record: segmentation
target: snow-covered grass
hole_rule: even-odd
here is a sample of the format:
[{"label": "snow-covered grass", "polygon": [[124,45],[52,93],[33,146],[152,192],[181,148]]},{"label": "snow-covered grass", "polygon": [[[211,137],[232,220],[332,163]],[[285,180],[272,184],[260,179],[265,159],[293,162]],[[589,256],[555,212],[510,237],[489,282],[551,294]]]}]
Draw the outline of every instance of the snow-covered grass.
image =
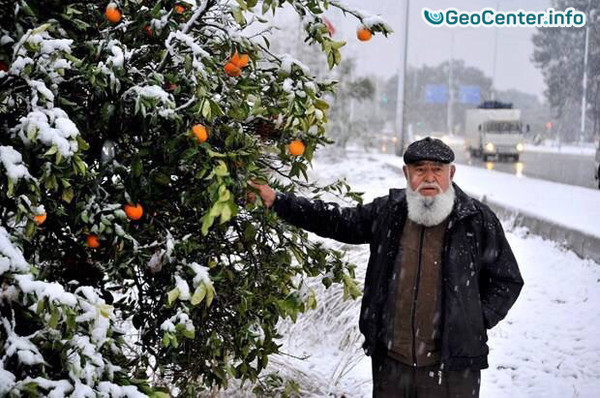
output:
[{"label": "snow-covered grass", "polygon": [[[482,372],[481,397],[491,398],[570,397],[594,397],[600,390],[600,341],[595,336],[600,324],[600,264],[581,260],[555,243],[530,235],[524,228],[512,228],[511,220],[503,220],[508,239],[519,263],[526,284],[520,297],[506,319],[489,332],[490,368]],[[277,372],[285,378],[293,378],[300,384],[302,397],[344,396],[349,397],[370,397],[372,389],[370,359],[364,355],[361,346],[363,339],[358,330],[359,301],[343,301],[341,288],[334,286],[326,290],[315,280],[311,285],[317,292],[318,308],[300,317],[295,325],[288,320],[280,324],[283,337],[281,351],[287,354],[273,357],[267,370]],[[355,190],[365,192],[365,202],[386,193],[389,187],[403,187],[406,183],[401,175],[387,167],[385,155],[353,153],[351,158],[317,158],[312,176],[325,183],[339,177],[346,177]],[[362,283],[369,253],[367,245],[357,246],[346,245],[330,240],[325,240],[331,248],[347,250],[347,259],[358,265],[356,277]],[[244,391],[238,391],[233,395],[229,392],[222,396],[244,396]],[[469,190],[475,181],[465,182],[464,189]]]}]

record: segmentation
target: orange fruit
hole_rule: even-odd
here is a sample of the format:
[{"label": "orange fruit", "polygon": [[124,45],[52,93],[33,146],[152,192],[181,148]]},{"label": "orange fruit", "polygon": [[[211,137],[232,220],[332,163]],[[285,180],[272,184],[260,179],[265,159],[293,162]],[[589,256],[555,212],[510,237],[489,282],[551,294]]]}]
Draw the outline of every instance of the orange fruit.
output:
[{"label": "orange fruit", "polygon": [[361,41],[369,41],[372,37],[372,32],[369,30],[365,28],[364,28],[357,30],[357,38]]},{"label": "orange fruit", "polygon": [[173,83],[168,83],[165,88],[168,91],[174,91],[177,87],[177,85]]},{"label": "orange fruit", "polygon": [[110,3],[106,8],[105,12],[105,16],[108,21],[114,24],[116,24],[120,22],[122,18],[122,14],[115,3]]},{"label": "orange fruit", "polygon": [[241,55],[236,51],[231,58],[230,62],[239,68],[243,68],[247,66],[249,61],[249,56],[246,54],[241,54]]},{"label": "orange fruit", "polygon": [[145,25],[143,29],[145,33],[148,37],[151,37],[153,35],[153,31],[150,25]]},{"label": "orange fruit", "polygon": [[130,220],[139,220],[143,215],[143,208],[141,204],[131,205],[132,204],[127,204],[124,206],[124,210],[127,216]]},{"label": "orange fruit", "polygon": [[288,148],[291,155],[296,156],[300,156],[304,153],[305,149],[305,145],[302,141],[298,140],[294,140],[289,144]]},{"label": "orange fruit", "polygon": [[203,142],[207,141],[208,137],[208,131],[205,126],[201,124],[197,124],[192,127],[192,131],[194,135],[199,142]]},{"label": "orange fruit", "polygon": [[87,235],[86,239],[86,243],[89,248],[98,248],[100,245],[99,239],[97,235],[93,234],[89,234],[91,235]]},{"label": "orange fruit", "polygon": [[232,77],[237,77],[241,75],[241,69],[237,66],[234,64],[230,62],[225,65],[224,70],[227,74],[228,75]]},{"label": "orange fruit", "polygon": [[47,215],[45,212],[34,216],[34,219],[37,225],[40,225],[44,223],[47,217]]},{"label": "orange fruit", "polygon": [[182,5],[178,4],[174,6],[174,8],[175,12],[179,14],[183,14],[186,10],[186,8]]}]

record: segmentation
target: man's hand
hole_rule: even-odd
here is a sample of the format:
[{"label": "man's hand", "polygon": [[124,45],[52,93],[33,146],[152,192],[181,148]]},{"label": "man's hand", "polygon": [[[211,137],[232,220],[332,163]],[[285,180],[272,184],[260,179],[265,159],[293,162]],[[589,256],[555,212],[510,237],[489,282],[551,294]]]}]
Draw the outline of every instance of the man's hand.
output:
[{"label": "man's hand", "polygon": [[[260,197],[265,206],[268,208],[272,207],[276,197],[276,192],[266,184],[264,185],[258,184],[252,181],[248,181],[248,185],[257,190]],[[255,192],[248,192],[248,200],[253,203],[256,199]]]}]

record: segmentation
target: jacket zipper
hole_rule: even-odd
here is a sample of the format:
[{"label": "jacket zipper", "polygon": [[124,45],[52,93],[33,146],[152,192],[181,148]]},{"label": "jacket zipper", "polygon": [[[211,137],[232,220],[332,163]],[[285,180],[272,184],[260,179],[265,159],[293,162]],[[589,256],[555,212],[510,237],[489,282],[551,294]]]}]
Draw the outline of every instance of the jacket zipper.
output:
[{"label": "jacket zipper", "polygon": [[416,334],[415,327],[416,305],[418,296],[420,281],[421,272],[422,252],[423,241],[424,239],[425,228],[423,225],[420,232],[419,249],[418,263],[416,279],[413,298],[413,302],[411,314],[412,326],[412,348],[413,366],[416,367],[417,365],[416,350]]}]

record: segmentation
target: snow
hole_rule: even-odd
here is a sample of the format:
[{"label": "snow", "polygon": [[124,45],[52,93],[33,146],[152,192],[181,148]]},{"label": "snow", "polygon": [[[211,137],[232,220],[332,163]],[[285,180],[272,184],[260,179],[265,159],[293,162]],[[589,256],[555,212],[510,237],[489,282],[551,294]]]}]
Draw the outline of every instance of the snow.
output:
[{"label": "snow", "polygon": [[0,396],[3,396],[14,387],[16,378],[12,373],[4,369],[3,361],[0,361]]},{"label": "snow", "polygon": [[31,177],[26,166],[22,164],[22,155],[18,152],[11,146],[0,146],[0,161],[4,167],[7,175],[11,180],[16,181],[22,178],[29,178]]},{"label": "snow", "polygon": [[54,381],[50,380],[40,377],[34,378],[29,378],[25,381],[38,384],[41,388],[50,391],[46,396],[49,398],[62,398],[68,395],[66,394],[70,392],[74,389],[73,388],[70,382],[66,380],[62,380]]},{"label": "snow", "polygon": [[310,72],[310,68],[297,59],[288,54],[283,54],[281,57],[281,70],[285,73],[289,75],[292,71],[292,66],[295,65],[299,67],[303,72],[307,76]]},{"label": "snow", "polygon": [[55,107],[51,109],[39,109],[31,111],[26,116],[21,118],[18,125],[11,129],[11,132],[16,132],[25,144],[29,144],[33,138],[37,138],[40,142],[49,147],[56,145],[58,151],[65,157],[71,157],[78,149],[76,138],[79,134],[79,131],[75,124],[71,121],[66,112],[60,108]]},{"label": "snow", "polygon": [[[491,398],[570,397],[595,397],[600,389],[600,340],[596,337],[600,324],[600,264],[579,258],[556,243],[530,234],[523,228],[513,228],[509,220],[504,220],[503,224],[510,244],[519,263],[525,284],[520,297],[505,319],[489,332],[490,368],[482,371],[481,397]],[[317,294],[318,308],[300,316],[296,325],[289,321],[280,322],[279,332],[283,335],[281,351],[290,355],[272,356],[267,370],[295,379],[301,386],[301,397],[337,396],[370,397],[372,392],[370,358],[365,356],[361,348],[363,339],[358,330],[359,300],[343,301],[343,289],[339,286],[324,289],[320,277],[308,282]],[[403,176],[387,166],[395,156],[351,152],[350,157],[343,159],[318,155],[311,174],[321,185],[345,176],[355,191],[365,192],[364,203],[386,194],[391,187],[401,188],[406,185]],[[522,192],[511,185],[505,188],[501,173],[474,174],[467,166],[457,165],[456,177],[463,176],[457,183],[465,190],[490,194],[502,187],[517,201]],[[330,240],[322,239],[331,249],[346,250],[345,259],[357,265],[356,279],[362,283],[369,253],[368,245],[347,245]],[[555,197],[555,184],[549,184],[543,198]],[[561,213],[572,206],[569,198],[566,206],[563,198]],[[577,218],[570,218],[571,227],[579,227]],[[527,180],[532,186],[539,181]],[[482,183],[483,176],[489,180]]]},{"label": "snow", "polygon": [[193,279],[193,284],[196,288],[202,281],[207,287],[212,286],[212,281],[209,275],[209,268],[201,265],[195,262],[193,262],[188,265],[194,271],[195,275]]},{"label": "snow", "polygon": [[17,335],[12,329],[8,321],[5,317],[2,322],[7,335],[3,350],[5,357],[9,358],[16,354],[20,362],[29,366],[46,363],[43,358],[37,347],[29,339],[29,338]]},{"label": "snow", "polygon": [[132,89],[139,95],[143,97],[148,98],[159,99],[161,102],[166,103],[172,102],[170,94],[163,90],[160,86],[154,85],[150,85],[146,86],[136,86]]},{"label": "snow", "polygon": [[558,153],[589,156],[594,156],[596,150],[593,145],[580,146],[574,145],[539,145],[525,144],[525,151],[530,152]]},{"label": "snow", "polygon": [[189,300],[191,296],[189,286],[185,280],[178,275],[175,275],[176,288],[179,289],[179,296],[178,296],[180,300]]},{"label": "snow", "polygon": [[148,396],[140,392],[139,392],[135,386],[120,386],[110,382],[104,381],[99,383],[98,387],[99,397],[114,398],[145,398]]},{"label": "snow", "polygon": [[62,304],[71,307],[75,306],[77,302],[76,296],[71,293],[66,292],[63,286],[56,282],[48,282],[33,280],[33,276],[30,274],[14,275],[14,277],[17,281],[20,289],[26,294],[35,294],[38,299],[48,298],[49,301],[58,304]]},{"label": "snow", "polygon": [[288,78],[286,78],[283,83],[282,85],[282,89],[286,92],[288,93],[292,93],[293,91],[294,82],[292,79]]},{"label": "snow", "polygon": [[9,72],[14,75],[20,75],[25,67],[28,65],[30,65],[34,64],[34,60],[29,57],[19,57],[15,60],[14,60],[10,66]]},{"label": "snow", "polygon": [[124,65],[125,60],[125,56],[123,51],[116,43],[118,42],[114,41],[109,42],[108,47],[112,54],[107,60],[107,64],[112,66],[114,68],[118,69],[122,69]]},{"label": "snow", "polygon": [[173,322],[169,319],[163,322],[160,327],[161,330],[169,332],[175,332],[175,326]]}]

